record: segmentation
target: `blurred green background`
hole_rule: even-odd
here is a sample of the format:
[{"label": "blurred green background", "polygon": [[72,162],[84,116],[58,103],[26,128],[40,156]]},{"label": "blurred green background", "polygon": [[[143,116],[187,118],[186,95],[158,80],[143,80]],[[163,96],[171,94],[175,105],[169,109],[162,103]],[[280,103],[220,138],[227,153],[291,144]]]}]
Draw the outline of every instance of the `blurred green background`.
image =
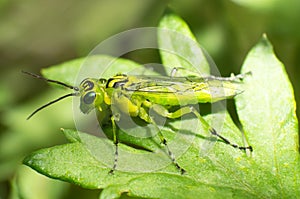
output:
[{"label": "blurred green background", "polygon": [[[0,199],[5,198],[97,198],[100,190],[85,190],[77,186],[47,178],[22,165],[22,158],[33,150],[67,142],[59,131],[60,127],[73,128],[71,100],[63,101],[43,111],[29,121],[25,119],[35,108],[64,93],[58,89],[52,89],[46,84],[21,74],[21,69],[38,73],[41,68],[60,63],[75,58],[86,56],[98,43],[115,34],[129,29],[148,26],[157,27],[159,20],[168,6],[186,21],[202,46],[206,49],[215,62],[223,76],[228,76],[231,72],[238,73],[248,51],[259,39],[265,32],[273,44],[277,55],[284,64],[293,84],[297,101],[300,100],[300,83],[297,77],[300,71],[298,64],[300,60],[300,0],[294,0],[187,0],[176,0],[172,1],[158,0],[89,0],[85,1],[73,0],[60,1],[56,0],[29,0],[25,1],[17,0],[0,0],[0,113]],[[132,53],[126,57],[142,63],[159,62],[159,57],[157,51],[147,50],[142,52]]]}]

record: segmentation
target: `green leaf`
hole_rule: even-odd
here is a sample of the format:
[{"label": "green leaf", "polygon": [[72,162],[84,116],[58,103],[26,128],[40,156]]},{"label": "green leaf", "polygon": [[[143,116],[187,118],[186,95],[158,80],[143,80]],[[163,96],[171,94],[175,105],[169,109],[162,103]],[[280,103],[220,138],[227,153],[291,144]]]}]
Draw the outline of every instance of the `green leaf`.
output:
[{"label": "green leaf", "polygon": [[[245,92],[236,98],[237,111],[244,130],[248,135],[250,144],[253,145],[254,150],[252,158],[261,169],[257,171],[256,175],[259,176],[257,184],[268,184],[267,190],[274,190],[267,197],[275,196],[279,197],[294,198],[300,195],[300,182],[298,140],[298,123],[295,112],[296,108],[295,100],[292,87],[282,63],[278,60],[274,54],[272,46],[264,34],[261,40],[249,53],[242,68],[242,73],[251,71],[253,75],[245,80],[244,88]],[[268,171],[271,175],[269,179],[261,178],[265,175],[261,171]]]},{"label": "green leaf", "polygon": [[189,72],[193,71],[193,74],[197,73],[203,75],[209,74],[210,68],[205,56],[200,46],[193,35],[188,26],[180,17],[172,13],[168,13],[161,20],[159,25],[158,34],[158,41],[162,62],[167,68],[167,74],[169,75],[173,68],[184,68],[189,71],[179,71],[180,76],[189,75]]},{"label": "green leaf", "polygon": [[51,177],[81,185],[83,187],[92,189],[98,188],[99,184],[102,180],[101,179],[100,173],[105,167],[90,156],[88,152],[81,143],[72,143],[39,150],[26,157],[23,162],[25,164],[45,175]]},{"label": "green leaf", "polygon": [[[81,140],[89,141],[89,147],[82,142],[67,144],[37,151],[28,156],[24,161],[25,164],[49,177],[56,178],[77,184],[83,187],[92,189],[103,188],[102,198],[112,198],[125,191],[129,195],[134,196],[154,198],[171,198],[175,196],[178,198],[197,198],[209,195],[215,198],[225,196],[229,197],[233,195],[240,196],[246,195],[250,196],[253,194],[243,187],[246,180],[239,177],[240,173],[244,170],[244,161],[238,160],[245,156],[243,153],[229,147],[225,144],[220,142],[216,144],[215,150],[222,153],[217,155],[199,156],[199,146],[211,141],[203,139],[202,137],[195,138],[190,147],[178,160],[180,164],[187,170],[187,174],[181,175],[169,161],[168,167],[163,168],[156,171],[148,172],[125,172],[119,169],[112,175],[108,173],[111,167],[102,161],[100,156],[113,160],[113,142],[103,138],[100,139],[87,134],[68,130],[68,134],[76,137],[80,136]],[[144,159],[136,160],[136,155],[141,153],[139,150],[133,149],[120,143],[120,151],[119,155],[120,161],[118,165],[121,168],[129,164],[145,167],[148,162],[148,156],[144,156]],[[233,131],[238,132],[228,115],[226,118],[226,125],[224,128],[225,135]],[[162,157],[157,156],[151,159],[153,166],[162,160]],[[228,157],[228,153],[235,153],[234,157]],[[195,127],[186,124],[182,126],[185,126]],[[99,153],[95,156],[96,149]],[[121,159],[127,160],[123,163]],[[174,147],[179,147],[177,143]],[[151,152],[146,152],[150,155]],[[103,143],[109,148],[105,147]],[[168,155],[162,154],[166,157]]]}]

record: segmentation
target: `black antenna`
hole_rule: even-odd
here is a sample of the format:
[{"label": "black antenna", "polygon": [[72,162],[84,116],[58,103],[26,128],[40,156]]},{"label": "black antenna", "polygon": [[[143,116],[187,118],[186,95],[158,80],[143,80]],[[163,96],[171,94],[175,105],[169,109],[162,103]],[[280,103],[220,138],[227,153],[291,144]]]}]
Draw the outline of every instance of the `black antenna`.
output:
[{"label": "black antenna", "polygon": [[68,94],[67,94],[56,99],[52,101],[51,101],[48,103],[38,108],[32,113],[27,117],[27,121],[28,120],[34,115],[41,110],[51,105],[52,104],[53,104],[65,98],[72,96],[76,96],[78,94],[76,93],[70,93]]},{"label": "black antenna", "polygon": [[27,117],[27,121],[28,120],[34,115],[41,110],[61,100],[71,96],[77,96],[78,94],[79,88],[74,86],[69,85],[62,82],[56,80],[52,80],[41,76],[30,72],[24,71],[21,72],[28,75],[29,75],[35,78],[36,78],[49,82],[61,85],[68,88],[72,89],[76,92],[72,93],[70,93],[62,96],[38,108],[32,113]]},{"label": "black antenna", "polygon": [[75,87],[64,83],[56,80],[49,79],[33,73],[25,71],[22,71],[22,73],[26,74],[39,79],[49,82],[61,85],[63,86],[74,90],[77,91],[79,90],[78,87]]}]

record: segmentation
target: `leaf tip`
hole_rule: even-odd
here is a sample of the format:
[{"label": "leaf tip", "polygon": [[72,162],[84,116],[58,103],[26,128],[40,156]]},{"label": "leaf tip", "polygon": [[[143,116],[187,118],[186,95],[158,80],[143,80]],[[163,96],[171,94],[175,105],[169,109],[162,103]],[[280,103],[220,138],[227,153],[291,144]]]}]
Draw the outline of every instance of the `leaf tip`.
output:
[{"label": "leaf tip", "polygon": [[40,162],[39,160],[41,159],[43,155],[38,153],[39,152],[34,152],[28,155],[23,159],[22,164],[23,164],[35,170],[39,171],[39,167],[38,166]]},{"label": "leaf tip", "polygon": [[22,164],[29,166],[32,165],[32,159],[30,155],[28,156],[27,156],[23,159]]},{"label": "leaf tip", "polygon": [[270,49],[268,50],[273,51],[273,47],[269,39],[268,38],[267,34],[265,33],[263,33],[262,37],[259,43],[259,44],[265,48],[266,49]]},{"label": "leaf tip", "polygon": [[60,130],[61,130],[64,135],[67,139],[69,141],[73,143],[75,142],[79,142],[81,141],[80,136],[79,136],[77,131],[75,130],[61,128]]},{"label": "leaf tip", "polygon": [[191,39],[195,41],[197,40],[191,31],[187,23],[178,15],[171,10],[169,9],[167,9],[164,14],[159,23],[159,28],[167,29],[175,31],[189,37]]},{"label": "leaf tip", "polygon": [[172,15],[174,15],[174,12],[172,8],[170,7],[168,7],[164,10],[163,15],[163,16]]}]

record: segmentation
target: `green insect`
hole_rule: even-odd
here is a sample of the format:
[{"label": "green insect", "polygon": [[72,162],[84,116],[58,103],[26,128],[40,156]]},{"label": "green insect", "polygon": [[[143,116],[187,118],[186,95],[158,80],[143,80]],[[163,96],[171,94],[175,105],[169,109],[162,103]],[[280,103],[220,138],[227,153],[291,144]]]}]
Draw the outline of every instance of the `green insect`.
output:
[{"label": "green insect", "polygon": [[[46,107],[67,97],[76,96],[80,96],[80,110],[86,114],[95,109],[98,111],[99,115],[109,115],[112,124],[113,134],[113,142],[115,146],[115,156],[114,163],[109,173],[113,173],[117,167],[118,155],[118,132],[116,122],[124,115],[132,117],[138,117],[146,122],[157,126],[156,122],[149,114],[150,109],[162,116],[168,118],[179,118],[186,114],[193,113],[199,119],[201,123],[208,127],[211,134],[217,137],[227,144],[233,147],[244,151],[247,150],[252,151],[252,146],[239,146],[231,142],[226,138],[222,136],[202,118],[200,114],[192,105],[209,102],[214,102],[231,98],[242,92],[235,87],[233,83],[242,80],[246,74],[242,74],[235,76],[225,78],[212,76],[204,77],[191,76],[183,77],[175,77],[176,68],[169,77],[165,76],[160,77],[152,76],[133,76],[121,74],[116,75],[108,79],[104,79],[86,78],[80,83],[79,87],[71,86],[59,81],[48,79],[38,75],[27,72],[24,73],[43,80],[61,85],[74,90],[74,92],[63,96],[44,105],[33,112],[27,119],[31,118],[35,114]],[[183,175],[185,171],[177,162],[175,157],[168,147],[167,141],[159,130],[158,135],[168,154],[172,162]],[[175,111],[169,111],[175,107],[180,107]]]}]

